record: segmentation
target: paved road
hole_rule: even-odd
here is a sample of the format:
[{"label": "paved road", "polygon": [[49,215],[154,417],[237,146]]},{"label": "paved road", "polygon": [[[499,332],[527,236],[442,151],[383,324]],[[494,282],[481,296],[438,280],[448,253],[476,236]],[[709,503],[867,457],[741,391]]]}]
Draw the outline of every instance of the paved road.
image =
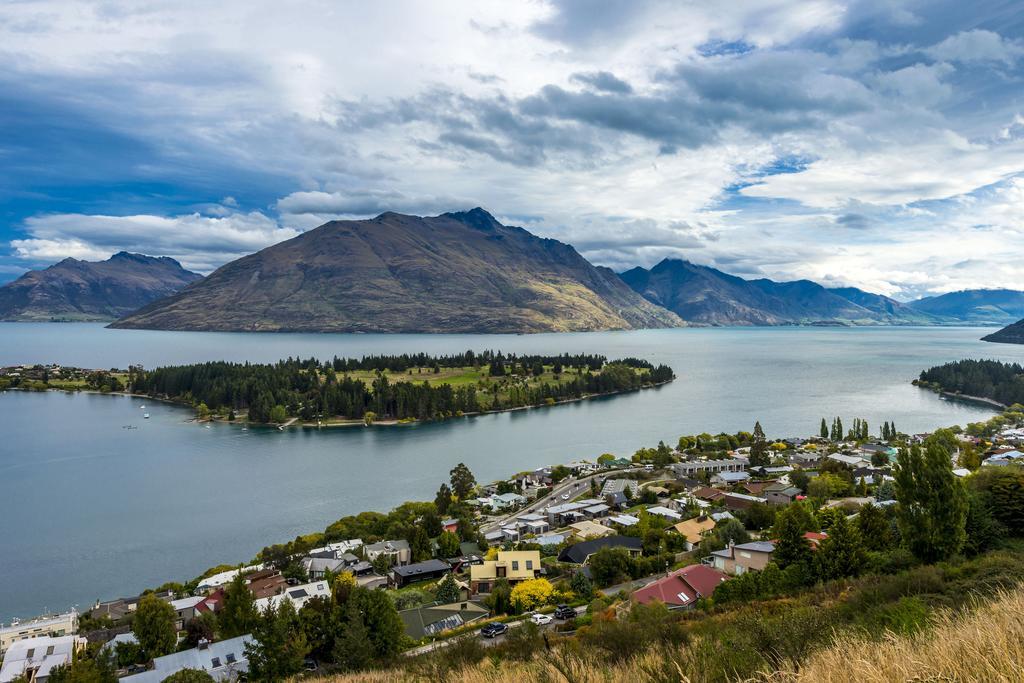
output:
[{"label": "paved road", "polygon": [[[590,491],[590,481],[595,478],[606,478],[618,473],[630,473],[644,470],[638,467],[619,470],[612,470],[585,476],[578,479],[572,477],[557,484],[550,494],[520,509],[482,524],[480,528],[485,533],[498,529],[504,524],[522,515],[540,511],[550,506],[564,503]],[[562,496],[567,494],[569,498],[564,500]]]},{"label": "paved road", "polygon": [[[448,647],[458,641],[468,638],[479,638],[484,646],[495,646],[504,641],[506,634],[492,638],[485,638],[479,634],[479,628],[475,631],[444,640],[436,641],[420,647],[402,652],[403,656],[413,657]],[[551,624],[540,626],[541,630],[549,630],[565,620],[555,619]],[[508,623],[510,629],[520,627],[527,621],[525,620]],[[586,613],[587,606],[575,607],[577,616]]]}]

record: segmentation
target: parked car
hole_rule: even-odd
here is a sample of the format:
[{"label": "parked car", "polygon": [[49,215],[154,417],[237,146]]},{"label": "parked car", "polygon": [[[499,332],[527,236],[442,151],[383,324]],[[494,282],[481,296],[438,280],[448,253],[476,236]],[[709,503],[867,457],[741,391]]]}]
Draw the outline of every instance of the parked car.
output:
[{"label": "parked car", "polygon": [[553,619],[552,615],[539,613],[533,613],[530,618],[533,623],[539,625],[546,625],[552,623]]},{"label": "parked car", "polygon": [[508,628],[507,624],[500,622],[492,622],[483,627],[480,632],[484,638],[493,638],[507,632]]},{"label": "parked car", "polygon": [[561,499],[566,501],[570,499],[570,495],[567,493],[561,495]]},{"label": "parked car", "polygon": [[566,605],[559,605],[556,609],[554,613],[555,618],[563,620],[571,619],[576,617],[576,610]]}]

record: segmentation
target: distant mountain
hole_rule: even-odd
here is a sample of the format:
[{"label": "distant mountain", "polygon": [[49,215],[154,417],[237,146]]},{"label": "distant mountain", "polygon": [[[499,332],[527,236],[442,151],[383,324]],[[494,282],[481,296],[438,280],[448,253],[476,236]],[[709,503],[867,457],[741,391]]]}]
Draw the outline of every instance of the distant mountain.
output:
[{"label": "distant mountain", "polygon": [[610,270],[593,266],[570,246],[555,240],[538,238],[522,228],[504,226],[480,208],[428,218],[387,212],[371,220],[334,221],[221,267],[205,279],[116,322],[113,327],[181,330],[484,333],[552,332],[681,326],[680,318],[638,296]]},{"label": "distant mountain", "polygon": [[811,281],[776,282],[768,279],[746,280],[709,267],[678,259],[666,259],[649,270],[637,267],[621,274],[622,279],[645,298],[674,312],[688,322],[711,325],[855,324],[926,324],[936,322],[935,317],[914,310],[892,299],[853,288],[828,289]]},{"label": "distant mountain", "polygon": [[906,304],[916,310],[933,315],[966,323],[985,325],[1006,325],[1024,317],[1024,292],[1004,289],[980,289],[953,292],[937,296],[920,299]]},{"label": "distant mountain", "polygon": [[983,341],[1001,343],[1024,344],[1024,320],[1021,320],[982,338]]},{"label": "distant mountain", "polygon": [[43,270],[31,271],[12,282],[0,287],[0,320],[11,321],[109,321],[177,291],[189,284],[201,279],[201,275],[185,270],[175,259],[120,252],[103,262],[89,262],[68,258]]}]

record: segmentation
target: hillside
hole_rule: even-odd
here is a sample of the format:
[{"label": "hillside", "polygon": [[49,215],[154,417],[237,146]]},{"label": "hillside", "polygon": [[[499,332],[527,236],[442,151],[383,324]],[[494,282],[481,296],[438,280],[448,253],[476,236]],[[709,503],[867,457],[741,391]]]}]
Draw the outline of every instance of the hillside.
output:
[{"label": "hillside", "polygon": [[332,222],[223,266],[201,282],[116,322],[112,327],[173,330],[480,333],[558,332],[682,326],[680,318],[645,301],[609,270],[593,266],[567,244],[537,237],[522,229],[502,225],[480,208],[428,218],[390,213],[369,220]]},{"label": "hillside", "polygon": [[166,257],[156,257],[120,252],[103,262],[89,262],[68,258],[43,270],[31,271],[12,282],[0,288],[0,319],[7,321],[105,321],[115,319],[163,297],[167,296],[200,279],[201,275],[185,270],[176,260]]},{"label": "hillside", "polygon": [[892,299],[853,288],[829,289],[809,281],[777,282],[767,279],[745,280],[710,267],[698,265],[680,259],[666,259],[649,270],[638,267],[620,274],[623,280],[650,301],[667,308],[689,322],[711,325],[773,325],[827,323],[860,324],[929,324],[938,322],[935,317],[912,309]]},{"label": "hillside", "polygon": [[1024,320],[1021,320],[982,338],[983,341],[999,343],[1024,344]]},{"label": "hillside", "polygon": [[1006,325],[1024,317],[1024,292],[1004,289],[980,289],[953,292],[937,296],[924,298],[906,304],[919,312],[972,324],[983,324]]}]

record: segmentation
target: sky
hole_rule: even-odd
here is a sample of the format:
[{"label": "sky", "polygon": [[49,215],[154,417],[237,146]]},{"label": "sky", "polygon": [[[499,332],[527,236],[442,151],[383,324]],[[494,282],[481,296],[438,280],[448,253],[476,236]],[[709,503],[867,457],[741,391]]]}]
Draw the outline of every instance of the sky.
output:
[{"label": "sky", "polygon": [[99,261],[120,250],[173,257],[200,273],[336,218],[367,218],[389,210],[425,216],[482,206],[503,222],[570,243],[592,262],[622,270],[679,257],[749,278],[810,279],[829,286],[855,286],[904,300],[966,288],[1024,286],[1024,3],[770,0],[718,3],[647,0],[387,1],[164,1],[9,0],[0,4],[0,283],[67,257]]}]

